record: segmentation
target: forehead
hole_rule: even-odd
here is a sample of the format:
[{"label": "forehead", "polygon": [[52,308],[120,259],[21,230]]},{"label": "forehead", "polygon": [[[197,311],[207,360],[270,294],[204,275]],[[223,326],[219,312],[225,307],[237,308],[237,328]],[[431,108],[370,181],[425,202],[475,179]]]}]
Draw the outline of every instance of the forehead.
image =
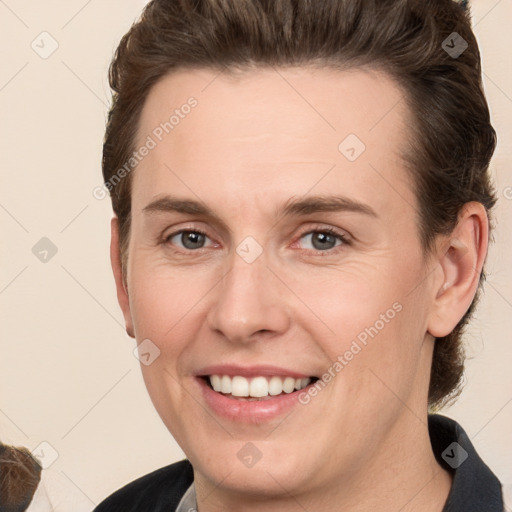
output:
[{"label": "forehead", "polygon": [[342,187],[347,194],[357,199],[380,203],[382,208],[407,208],[396,201],[400,196],[403,203],[412,202],[410,181],[400,157],[400,148],[406,141],[409,112],[406,107],[402,91],[390,77],[382,72],[358,69],[341,71],[325,68],[298,67],[294,68],[263,68],[232,75],[206,69],[178,70],[164,77],[150,91],[140,118],[136,147],[142,147],[150,138],[152,148],[137,166],[133,180],[133,204],[141,208],[150,200],[171,189],[190,196],[191,192],[206,202],[231,200],[239,202],[249,194],[255,199],[285,201],[289,196],[306,194],[310,190],[320,194]]}]

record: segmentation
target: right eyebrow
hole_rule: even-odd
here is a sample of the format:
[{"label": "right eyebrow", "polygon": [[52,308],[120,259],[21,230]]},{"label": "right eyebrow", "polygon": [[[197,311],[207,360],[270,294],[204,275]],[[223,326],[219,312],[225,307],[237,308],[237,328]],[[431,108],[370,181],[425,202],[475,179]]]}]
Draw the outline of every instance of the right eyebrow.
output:
[{"label": "right eyebrow", "polygon": [[167,195],[151,202],[142,209],[143,213],[150,215],[173,212],[191,215],[198,215],[211,218],[217,221],[218,223],[223,224],[222,219],[204,204],[198,201],[180,198],[171,195]]}]

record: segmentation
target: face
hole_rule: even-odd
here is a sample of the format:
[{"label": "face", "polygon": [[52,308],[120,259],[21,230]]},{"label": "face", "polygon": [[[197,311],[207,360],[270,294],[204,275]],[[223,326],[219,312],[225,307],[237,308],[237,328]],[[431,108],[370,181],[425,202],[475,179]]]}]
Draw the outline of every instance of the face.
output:
[{"label": "face", "polygon": [[[418,204],[399,152],[407,138],[408,114],[399,88],[386,75],[373,71],[288,68],[279,70],[261,69],[230,77],[210,70],[182,70],[164,78],[151,90],[141,116],[136,147],[150,147],[132,175],[132,224],[128,251],[126,320],[147,353],[141,366],[149,394],[162,419],[194,466],[197,481],[222,482],[223,488],[271,496],[317,488],[361,472],[385,457],[394,439],[401,439],[419,426],[413,411],[425,414],[432,348],[428,325],[433,289],[419,240],[416,212]],[[240,398],[249,390],[257,399]]]}]

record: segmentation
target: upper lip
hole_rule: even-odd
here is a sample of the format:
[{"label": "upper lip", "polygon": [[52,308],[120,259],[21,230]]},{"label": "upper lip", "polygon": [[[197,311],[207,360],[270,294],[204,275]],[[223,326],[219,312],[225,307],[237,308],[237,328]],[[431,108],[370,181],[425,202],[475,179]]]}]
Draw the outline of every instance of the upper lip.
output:
[{"label": "upper lip", "polygon": [[213,375],[241,376],[245,377],[268,376],[287,376],[297,378],[305,378],[312,377],[312,374],[307,374],[293,370],[271,365],[260,365],[242,366],[234,364],[223,364],[221,365],[212,365],[202,368],[196,372],[196,375],[202,377]]}]

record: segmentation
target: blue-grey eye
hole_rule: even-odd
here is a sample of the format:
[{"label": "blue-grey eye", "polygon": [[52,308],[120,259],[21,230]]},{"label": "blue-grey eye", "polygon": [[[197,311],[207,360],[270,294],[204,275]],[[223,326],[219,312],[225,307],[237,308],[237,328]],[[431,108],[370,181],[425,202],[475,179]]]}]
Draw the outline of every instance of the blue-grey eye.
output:
[{"label": "blue-grey eye", "polygon": [[323,228],[310,231],[303,233],[299,239],[310,238],[310,244],[313,250],[324,252],[331,250],[344,245],[349,245],[349,242],[345,236],[330,228]]},{"label": "blue-grey eye", "polygon": [[205,236],[201,233],[195,232],[183,232],[181,235],[181,240],[184,246],[188,249],[194,249],[199,248],[203,245],[205,240]]},{"label": "blue-grey eye", "polygon": [[191,250],[204,248],[205,242],[208,238],[206,234],[200,231],[194,230],[182,230],[171,234],[165,239],[166,243],[172,243],[172,239],[177,239],[184,249]]},{"label": "blue-grey eye", "polygon": [[323,250],[330,249],[335,247],[337,242],[336,237],[329,233],[320,232],[311,233],[311,243],[315,249],[319,250]]}]

